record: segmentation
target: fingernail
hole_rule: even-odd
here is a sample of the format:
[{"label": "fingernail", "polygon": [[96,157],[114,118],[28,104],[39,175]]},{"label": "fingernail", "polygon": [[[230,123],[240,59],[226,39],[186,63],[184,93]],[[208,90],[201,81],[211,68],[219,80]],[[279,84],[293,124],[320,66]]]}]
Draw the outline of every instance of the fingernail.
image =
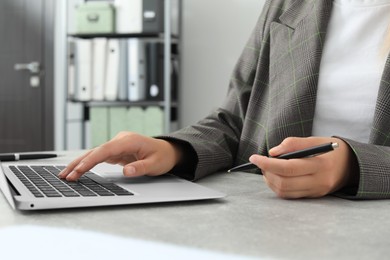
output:
[{"label": "fingernail", "polygon": [[62,177],[63,176],[65,171],[66,171],[66,169],[62,169],[64,170],[60,171],[60,174],[59,172],[58,177]]},{"label": "fingernail", "polygon": [[269,150],[269,154],[272,156],[280,154],[280,152],[281,148],[278,146],[276,146],[274,147]]},{"label": "fingernail", "polygon": [[77,173],[74,171],[72,171],[66,178],[67,180],[71,180],[75,178]]},{"label": "fingernail", "polygon": [[125,171],[125,175],[130,177],[134,175],[136,172],[135,168],[133,166],[129,166],[127,167],[126,167]]},{"label": "fingernail", "polygon": [[264,156],[258,155],[252,155],[249,157],[249,161],[254,164],[257,164],[261,162],[263,157]]}]

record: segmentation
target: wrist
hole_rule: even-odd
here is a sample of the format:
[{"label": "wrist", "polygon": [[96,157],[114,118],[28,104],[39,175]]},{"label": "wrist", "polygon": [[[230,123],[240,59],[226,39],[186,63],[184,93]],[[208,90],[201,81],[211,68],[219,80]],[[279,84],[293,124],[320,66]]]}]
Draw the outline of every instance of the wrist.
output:
[{"label": "wrist", "polygon": [[182,147],[178,144],[177,143],[166,140],[163,141],[166,142],[170,149],[173,156],[173,162],[174,164],[172,168],[180,163],[183,159],[183,151]]}]

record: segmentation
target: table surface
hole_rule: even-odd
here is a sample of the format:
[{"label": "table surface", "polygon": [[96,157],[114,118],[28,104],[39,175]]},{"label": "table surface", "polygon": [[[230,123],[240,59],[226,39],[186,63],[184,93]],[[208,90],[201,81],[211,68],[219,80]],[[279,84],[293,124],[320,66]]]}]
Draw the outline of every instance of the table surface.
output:
[{"label": "table surface", "polygon": [[[351,201],[329,196],[319,199],[284,200],[277,197],[265,184],[260,175],[239,172],[237,173],[216,173],[197,182],[202,185],[228,194],[225,198],[216,200],[107,207],[40,211],[28,212],[13,211],[4,198],[0,195],[0,227],[20,225],[36,225],[52,227],[61,227],[102,232],[122,236],[220,252],[249,256],[280,259],[386,259],[390,254],[390,200],[366,201]],[[47,160],[56,163],[65,163],[81,152],[61,152],[62,157]]]}]

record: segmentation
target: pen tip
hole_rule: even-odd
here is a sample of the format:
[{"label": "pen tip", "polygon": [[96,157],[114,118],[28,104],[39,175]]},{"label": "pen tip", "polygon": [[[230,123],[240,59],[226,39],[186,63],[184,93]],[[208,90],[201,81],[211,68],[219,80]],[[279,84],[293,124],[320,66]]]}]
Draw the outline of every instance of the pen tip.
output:
[{"label": "pen tip", "polygon": [[232,171],[230,170],[226,171],[229,173]]}]

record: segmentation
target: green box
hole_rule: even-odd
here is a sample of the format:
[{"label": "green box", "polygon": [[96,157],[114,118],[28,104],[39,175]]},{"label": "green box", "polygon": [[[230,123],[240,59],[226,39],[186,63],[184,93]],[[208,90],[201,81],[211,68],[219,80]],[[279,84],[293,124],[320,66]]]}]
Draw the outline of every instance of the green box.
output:
[{"label": "green box", "polygon": [[79,5],[76,9],[76,15],[77,19],[76,28],[76,33],[82,34],[97,33],[115,33],[115,10],[114,6],[110,3],[104,2],[86,2],[85,4]]}]

